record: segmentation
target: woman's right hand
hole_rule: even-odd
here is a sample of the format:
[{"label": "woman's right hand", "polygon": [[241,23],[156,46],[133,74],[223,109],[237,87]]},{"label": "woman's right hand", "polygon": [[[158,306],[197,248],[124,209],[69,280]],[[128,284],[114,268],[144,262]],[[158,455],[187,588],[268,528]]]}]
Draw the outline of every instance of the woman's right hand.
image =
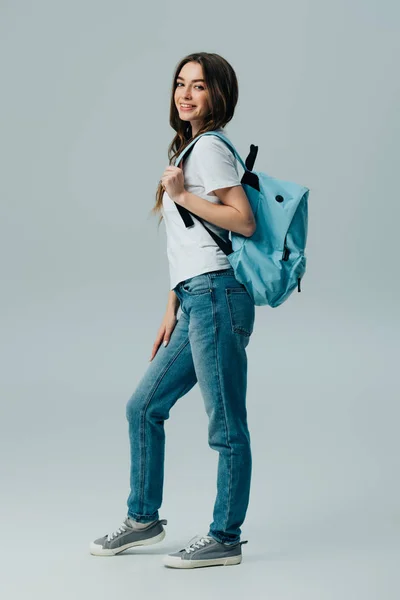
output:
[{"label": "woman's right hand", "polygon": [[148,362],[151,362],[156,354],[158,350],[161,343],[166,342],[168,343],[170,339],[172,333],[178,320],[175,313],[167,310],[163,320],[158,331],[156,339],[153,345],[151,356]]}]

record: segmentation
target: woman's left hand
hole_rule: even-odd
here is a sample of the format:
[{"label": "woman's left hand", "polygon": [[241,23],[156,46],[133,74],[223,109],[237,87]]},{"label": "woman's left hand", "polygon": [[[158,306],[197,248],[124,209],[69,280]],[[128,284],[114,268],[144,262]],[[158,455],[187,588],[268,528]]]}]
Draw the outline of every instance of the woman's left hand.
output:
[{"label": "woman's left hand", "polygon": [[183,171],[182,169],[172,165],[169,165],[164,172],[163,176],[160,180],[169,197],[174,201],[179,204],[182,196],[183,192],[185,192]]}]

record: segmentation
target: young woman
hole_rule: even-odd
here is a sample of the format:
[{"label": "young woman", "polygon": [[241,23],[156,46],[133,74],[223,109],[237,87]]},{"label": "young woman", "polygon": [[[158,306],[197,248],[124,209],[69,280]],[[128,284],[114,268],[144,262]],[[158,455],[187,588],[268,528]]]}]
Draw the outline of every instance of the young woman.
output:
[{"label": "young woman", "polygon": [[[214,130],[225,133],[223,127],[232,119],[238,96],[238,84],[234,70],[226,60],[217,54],[197,53],[184,57],[174,73],[170,113],[170,123],[176,134],[169,148],[170,164],[164,171],[158,187],[154,212],[161,212],[166,228],[170,286],[167,308],[152,349],[149,366],[126,406],[131,449],[130,491],[127,516],[117,530],[92,542],[90,552],[96,555],[115,555],[130,547],[155,543],[164,539],[166,520],[159,518],[163,487],[165,437],[164,422],[174,404],[198,382],[209,419],[208,438],[210,447],[219,452],[217,491],[212,521],[207,535],[195,536],[179,551],[165,556],[164,565],[181,568],[241,563],[242,556],[240,535],[249,500],[252,461],[246,409],[247,367],[246,349],[254,326],[255,306],[245,287],[237,281],[227,258],[196,216],[201,217],[218,236],[229,241],[229,230],[250,237],[255,229],[254,216],[240,180],[236,158],[224,142],[215,136],[203,136],[195,143],[183,165],[175,166],[171,164],[187,144],[201,133]],[[193,214],[194,225],[187,229],[176,205],[182,205]],[[179,306],[182,314],[176,318]]]}]

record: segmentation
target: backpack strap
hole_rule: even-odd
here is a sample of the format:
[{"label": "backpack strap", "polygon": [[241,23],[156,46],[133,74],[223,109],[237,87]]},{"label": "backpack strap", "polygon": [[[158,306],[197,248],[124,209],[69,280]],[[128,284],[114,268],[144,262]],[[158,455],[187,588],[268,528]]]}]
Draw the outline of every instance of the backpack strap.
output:
[{"label": "backpack strap", "polygon": [[250,152],[246,159],[245,163],[248,170],[252,171],[258,151],[258,146],[256,146],[252,144],[250,144]]},{"label": "backpack strap", "polygon": [[175,203],[178,210],[187,228],[194,225],[192,217],[193,216],[201,222],[203,226],[208,232],[220,248],[226,256],[233,252],[232,244],[231,240],[225,241],[213,231],[208,228],[203,221],[199,216],[192,213],[185,208],[181,205]]},{"label": "backpack strap", "polygon": [[209,131],[201,134],[197,137],[180,153],[175,161],[175,164],[178,165],[182,159],[189,149],[192,149],[193,145],[203,136],[213,135],[218,137],[224,141],[230,149],[242,166],[245,171],[249,170],[234,146],[224,135],[218,132],[214,131]]}]

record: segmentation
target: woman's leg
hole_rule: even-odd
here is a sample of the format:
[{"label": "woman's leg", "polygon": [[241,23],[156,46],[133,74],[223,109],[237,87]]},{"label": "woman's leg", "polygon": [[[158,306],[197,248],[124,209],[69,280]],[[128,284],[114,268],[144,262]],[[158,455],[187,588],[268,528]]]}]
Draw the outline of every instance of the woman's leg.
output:
[{"label": "woman's leg", "polygon": [[189,337],[195,371],[209,419],[209,446],[219,452],[217,491],[212,522],[208,534],[220,542],[233,543],[240,540],[240,526],[244,520],[249,500],[252,461],[246,409],[247,367],[246,349],[254,326],[255,314],[254,303],[242,284],[236,280],[232,268],[224,271],[206,273],[187,280],[177,287],[182,299],[181,305],[189,315]]},{"label": "woman's leg", "polygon": [[166,347],[161,344],[157,352],[126,406],[126,416],[128,420],[131,457],[130,485],[131,489],[127,502],[128,508],[128,516],[142,523],[150,522],[159,518],[158,510],[161,506],[163,489],[165,440],[164,421],[169,418],[169,411],[178,399],[187,393],[197,383],[188,335],[188,317],[182,312]]}]

